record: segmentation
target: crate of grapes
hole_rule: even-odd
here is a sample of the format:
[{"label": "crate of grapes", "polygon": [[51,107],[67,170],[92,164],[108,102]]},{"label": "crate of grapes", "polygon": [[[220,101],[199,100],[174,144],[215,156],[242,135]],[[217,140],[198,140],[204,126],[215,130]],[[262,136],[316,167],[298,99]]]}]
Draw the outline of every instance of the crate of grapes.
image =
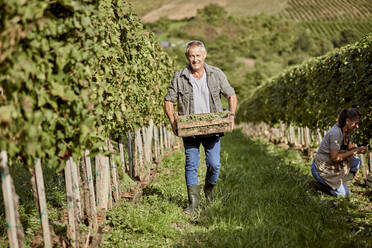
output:
[{"label": "crate of grapes", "polygon": [[232,132],[232,121],[231,114],[228,110],[224,112],[213,113],[201,114],[195,114],[185,115],[179,116],[177,112],[174,115],[179,137],[185,137],[199,135],[205,135],[219,133],[228,132]]}]

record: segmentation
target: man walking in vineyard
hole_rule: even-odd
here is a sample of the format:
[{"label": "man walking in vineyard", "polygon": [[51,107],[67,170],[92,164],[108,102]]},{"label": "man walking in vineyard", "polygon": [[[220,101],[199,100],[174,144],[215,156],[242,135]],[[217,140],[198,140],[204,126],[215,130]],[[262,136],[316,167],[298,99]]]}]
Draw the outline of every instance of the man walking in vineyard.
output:
[{"label": "man walking in vineyard", "polygon": [[[183,115],[203,113],[207,113],[222,112],[221,94],[228,99],[229,109],[234,119],[237,103],[237,98],[234,89],[230,86],[224,73],[218,68],[205,63],[207,52],[202,41],[189,41],[186,46],[186,57],[189,63],[186,67],[175,73],[165,97],[165,103],[164,108],[172,126],[173,131],[177,136],[177,129],[174,117],[174,105],[177,101],[178,107],[178,114]],[[185,175],[189,202],[189,206],[185,209],[185,213],[191,213],[198,207],[200,200],[200,186],[198,182],[199,152],[200,143],[205,149],[207,171],[205,177],[204,192],[207,200],[211,200],[213,197],[212,191],[218,179],[220,167],[220,134],[215,135],[203,135],[183,138],[186,159],[185,170]]]}]

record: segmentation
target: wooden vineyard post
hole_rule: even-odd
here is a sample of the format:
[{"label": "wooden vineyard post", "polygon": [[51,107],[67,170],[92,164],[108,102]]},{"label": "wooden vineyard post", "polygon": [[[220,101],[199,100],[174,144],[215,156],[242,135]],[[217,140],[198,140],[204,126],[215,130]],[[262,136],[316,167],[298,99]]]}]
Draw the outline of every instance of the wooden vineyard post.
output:
[{"label": "wooden vineyard post", "polygon": [[86,180],[87,180],[88,187],[89,191],[89,214],[88,218],[94,229],[97,230],[98,228],[97,220],[97,216],[96,201],[94,188],[92,171],[91,160],[89,154],[89,150],[85,150],[84,155],[84,164],[86,168],[87,176]]},{"label": "wooden vineyard post", "polygon": [[8,160],[6,151],[1,151],[0,156],[0,166],[2,182],[2,190],[4,203],[5,207],[5,211],[8,233],[9,247],[14,248],[23,247],[23,231],[19,220],[17,222],[17,217],[19,218],[19,214],[17,213],[18,209],[17,204],[18,206],[18,198],[15,193],[13,181],[9,173]]},{"label": "wooden vineyard post", "polygon": [[137,155],[138,151],[138,140],[136,131],[134,131],[133,136],[134,134],[133,141],[133,151],[132,156],[133,154],[132,160],[133,158],[133,171],[132,175],[134,179],[135,178],[138,176],[138,169],[139,159]]},{"label": "wooden vineyard post", "polygon": [[285,144],[287,143],[286,139],[285,130],[285,125],[282,123],[281,122],[279,129],[279,138],[281,143],[285,143]]},{"label": "wooden vineyard post", "polygon": [[312,139],[311,132],[309,128],[307,126],[306,129],[306,135],[309,149],[311,147]]},{"label": "wooden vineyard post", "polygon": [[106,190],[108,202],[107,200],[107,208],[105,209],[111,209],[113,206],[112,188],[111,183],[111,174],[110,165],[110,161],[109,157],[105,156],[104,157],[104,164],[105,162],[104,171],[105,171],[104,176],[105,174],[104,181],[104,186]]},{"label": "wooden vineyard post", "polygon": [[283,123],[284,128],[283,126],[283,134],[285,138],[285,144],[289,145],[291,143],[291,139],[289,130],[289,126],[287,126],[284,124]]},{"label": "wooden vineyard post", "polygon": [[98,155],[97,155],[95,159],[96,169],[96,184],[97,200],[97,204],[98,210],[99,212],[106,211],[109,207],[110,195],[110,171],[108,158],[100,154]]},{"label": "wooden vineyard post", "polygon": [[361,158],[362,165],[361,165],[363,169],[362,172],[363,170],[363,178],[366,178],[368,174],[368,173],[367,169],[368,165],[365,155],[366,154],[360,154],[360,158]]},{"label": "wooden vineyard post", "polygon": [[369,155],[369,173],[372,173],[372,152],[370,152]]},{"label": "wooden vineyard post", "polygon": [[303,127],[301,127],[301,141],[302,147],[305,147],[306,146],[305,139],[305,128]]},{"label": "wooden vineyard post", "polygon": [[80,216],[79,223],[82,222],[82,221],[84,217],[84,209],[85,207],[84,200],[83,200],[85,196],[83,188],[83,183],[81,175],[81,169],[80,167],[82,162],[80,157],[77,161],[78,162],[74,162],[76,169],[77,176],[77,180],[76,182],[78,186],[79,199],[80,211]]},{"label": "wooden vineyard post", "polygon": [[153,130],[153,120],[151,119],[150,118],[149,125],[147,128],[143,127],[142,130],[143,137],[144,155],[144,160],[146,164],[150,164],[152,161],[152,148]]},{"label": "wooden vineyard post", "polygon": [[120,157],[122,165],[122,169],[123,173],[129,172],[129,169],[126,162],[124,149],[124,145],[121,143],[119,143],[119,149]]},{"label": "wooden vineyard post", "polygon": [[310,132],[308,127],[306,127],[302,130],[304,130],[304,143],[306,148],[310,148],[310,142],[311,144],[310,136]]},{"label": "wooden vineyard post", "polygon": [[83,210],[82,208],[83,215],[83,219],[88,219],[90,225],[91,223],[90,219],[91,217],[90,199],[89,196],[89,187],[88,182],[87,169],[85,165],[84,156],[84,152],[83,155],[82,159],[79,160],[79,164],[78,168],[81,168],[82,178],[81,182],[82,182],[81,192],[83,192],[82,201],[82,205],[84,205]]},{"label": "wooden vineyard post", "polygon": [[169,131],[170,141],[171,139],[170,144],[171,142],[171,147],[172,149],[175,143],[175,140],[174,135],[172,131]]},{"label": "wooden vineyard post", "polygon": [[113,146],[110,140],[109,142],[109,149],[111,153],[111,160],[110,158],[111,170],[112,182],[113,186],[112,188],[114,199],[116,203],[120,200],[120,186],[118,173],[117,169],[117,165],[115,164],[113,159],[114,155],[113,156],[114,150]]},{"label": "wooden vineyard post", "polygon": [[168,139],[169,149],[172,149],[172,134],[168,129],[167,131],[167,135]]},{"label": "wooden vineyard post", "polygon": [[169,149],[173,148],[172,147],[172,134],[167,128],[167,135],[168,139]]},{"label": "wooden vineyard post", "polygon": [[159,141],[158,130],[156,125],[155,124],[153,128],[154,136],[154,151],[155,161],[158,162],[159,162]]},{"label": "wooden vineyard post", "polygon": [[294,127],[290,125],[289,129],[290,137],[290,142],[295,146],[297,145],[297,141],[296,140]]},{"label": "wooden vineyard post", "polygon": [[148,159],[147,162],[151,164],[153,159],[152,158],[152,148],[153,134],[153,130],[154,124],[152,119],[150,119],[149,123],[149,127],[147,128],[146,139],[146,143],[147,149],[146,149],[148,153],[147,158]]},{"label": "wooden vineyard post", "polygon": [[316,141],[317,139],[317,145],[319,146],[320,145],[322,140],[322,136],[320,131],[318,128],[316,132],[317,132],[316,138],[317,136]]},{"label": "wooden vineyard post", "polygon": [[145,176],[146,175],[149,168],[149,164],[150,158],[148,149],[149,147],[147,143],[148,141],[148,129],[144,127],[142,127],[142,133],[141,137],[143,153],[143,165],[142,167],[140,176],[141,180],[142,182],[142,180]]},{"label": "wooden vineyard post", "polygon": [[266,124],[264,124],[264,132],[266,136],[269,140],[272,139],[272,135],[270,130],[270,126]]},{"label": "wooden vineyard post", "polygon": [[164,153],[164,140],[163,142],[164,138],[162,137],[164,137],[162,129],[162,126],[160,126],[159,128],[159,132],[160,138],[159,136],[160,144],[160,155],[162,156]]},{"label": "wooden vineyard post", "polygon": [[39,203],[40,211],[40,217],[43,233],[43,235],[44,247],[49,248],[53,247],[52,246],[52,242],[50,230],[49,226],[48,213],[46,200],[44,183],[43,174],[41,166],[41,160],[38,158],[36,158],[35,170],[37,191]]},{"label": "wooden vineyard post", "polygon": [[75,214],[74,196],[73,187],[73,182],[71,168],[72,167],[70,158],[66,161],[66,166],[64,170],[65,172],[65,180],[66,188],[67,200],[68,222],[68,227],[67,234],[71,241],[72,247],[78,247],[78,227]]},{"label": "wooden vineyard post", "polygon": [[171,147],[169,133],[167,129],[168,126],[165,126],[164,128],[165,136],[166,142],[165,140],[166,146],[166,148],[169,149]]},{"label": "wooden vineyard post", "polygon": [[96,182],[95,184],[96,188],[97,204],[97,211],[100,212],[102,208],[102,204],[103,198],[104,197],[102,191],[103,193],[102,176],[102,159],[103,155],[99,154],[98,153],[95,157],[95,178]]},{"label": "wooden vineyard post", "polygon": [[135,156],[134,156],[137,162],[135,168],[136,168],[135,175],[136,176],[138,176],[141,181],[143,178],[143,174],[142,176],[143,170],[143,148],[142,139],[141,135],[140,130],[136,130],[135,133],[135,150],[136,148]]},{"label": "wooden vineyard post", "polygon": [[147,135],[147,128],[143,127],[141,128],[142,133],[141,137],[142,137],[143,150],[143,154],[144,164],[147,164],[149,160],[149,158],[148,153],[149,155],[147,148],[148,150],[147,140],[148,142]]},{"label": "wooden vineyard post", "polygon": [[167,131],[167,135],[168,139],[169,149],[172,149],[172,134],[168,129]]},{"label": "wooden vineyard post", "polygon": [[134,177],[134,173],[133,172],[134,168],[133,151],[133,139],[132,135],[130,131],[128,131],[128,150],[129,166],[129,175],[132,179]]},{"label": "wooden vineyard post", "polygon": [[302,144],[302,138],[300,137],[302,137],[301,133],[301,129],[299,126],[297,129],[297,142],[298,146],[301,146]]},{"label": "wooden vineyard post", "polygon": [[303,146],[306,148],[308,148],[308,142],[306,132],[306,127],[304,127],[302,128],[303,140]]},{"label": "wooden vineyard post", "polygon": [[167,136],[168,136],[166,132],[166,127],[164,126],[162,127],[163,131],[164,145],[165,150],[169,149],[168,148],[168,141]]},{"label": "wooden vineyard post", "polygon": [[79,224],[82,217],[82,210],[80,192],[80,187],[79,177],[78,173],[77,166],[72,157],[69,158],[70,162],[70,167],[72,178],[73,185],[74,203],[75,208],[77,212],[77,218],[76,220]]}]

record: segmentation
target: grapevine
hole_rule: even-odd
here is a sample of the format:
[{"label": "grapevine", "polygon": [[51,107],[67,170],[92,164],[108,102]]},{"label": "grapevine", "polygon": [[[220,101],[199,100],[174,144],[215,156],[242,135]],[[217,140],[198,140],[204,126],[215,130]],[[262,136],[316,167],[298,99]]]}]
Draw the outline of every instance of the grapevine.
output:
[{"label": "grapevine", "polygon": [[371,144],[372,122],[372,106],[370,100],[372,97],[372,85],[370,80],[372,76],[372,35],[370,34],[355,44],[343,47],[323,56],[313,59],[300,65],[291,68],[269,81],[257,90],[253,97],[245,101],[239,108],[238,116],[240,121],[257,122],[263,121],[267,123],[274,124],[281,122],[302,126],[324,129],[334,124],[338,113],[341,108],[349,108],[354,107],[359,109],[364,116],[358,130],[359,143],[367,144]]},{"label": "grapevine", "polygon": [[24,161],[28,166],[32,166],[35,156],[44,160],[50,167],[65,166],[60,162],[68,156],[79,157],[82,150],[87,148],[94,151],[104,144],[104,139],[110,136],[116,137],[125,132],[147,124],[151,118],[158,124],[164,120],[162,109],[162,97],[165,93],[173,68],[171,58],[163,52],[152,34],[145,30],[135,14],[133,14],[128,3],[122,0],[88,1],[47,1],[31,0],[29,1],[8,1],[2,4],[0,38],[0,76],[0,148],[7,151],[10,157],[16,157]]}]

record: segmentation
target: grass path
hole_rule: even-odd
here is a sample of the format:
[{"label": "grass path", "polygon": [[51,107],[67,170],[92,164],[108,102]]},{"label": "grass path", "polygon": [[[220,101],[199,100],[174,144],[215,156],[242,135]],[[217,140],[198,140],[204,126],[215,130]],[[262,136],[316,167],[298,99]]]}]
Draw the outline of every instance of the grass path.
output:
[{"label": "grass path", "polygon": [[[184,215],[181,209],[187,205],[186,188],[184,178],[184,158],[183,151],[178,151],[165,159],[159,167],[159,173],[154,184],[145,189],[143,198],[135,204],[124,202],[109,213],[107,223],[109,227],[104,236],[103,247],[372,247],[372,211],[367,209],[358,209],[361,203],[359,198],[352,196],[348,198],[335,198],[311,192],[306,183],[311,179],[308,166],[309,162],[301,158],[300,154],[293,150],[282,149],[264,141],[248,139],[238,130],[222,138],[222,164],[220,178],[216,187],[217,199],[209,206],[203,201],[199,211],[192,215]],[[201,162],[199,178],[202,185],[206,166]]]}]

